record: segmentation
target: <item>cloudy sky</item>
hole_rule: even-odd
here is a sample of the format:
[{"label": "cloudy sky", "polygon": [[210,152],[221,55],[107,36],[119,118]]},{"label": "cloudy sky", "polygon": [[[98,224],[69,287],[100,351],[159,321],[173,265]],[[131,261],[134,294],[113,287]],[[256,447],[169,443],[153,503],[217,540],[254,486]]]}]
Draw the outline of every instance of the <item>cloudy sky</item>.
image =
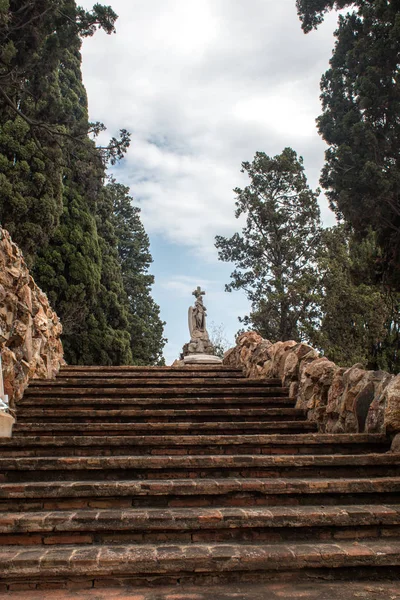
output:
[{"label": "cloudy sky", "polygon": [[[111,137],[123,126],[132,132],[132,142],[127,156],[112,172],[120,182],[129,185],[135,203],[142,208],[142,220],[150,237],[153,259],[152,272],[155,276],[154,296],[161,308],[161,316],[167,323],[165,333],[169,340],[164,354],[168,365],[177,357],[184,343],[188,341],[187,310],[193,299],[191,293],[198,284],[205,288],[209,323],[224,327],[226,337],[231,343],[239,326],[237,316],[247,314],[248,304],[243,294],[223,292],[233,266],[218,261],[214,243],[215,235],[231,235],[239,228],[234,216],[234,187],[246,185],[247,179],[240,171],[242,161],[251,161],[257,150],[274,156],[290,145],[304,158],[306,171],[311,187],[317,187],[325,146],[315,130],[315,117],[320,113],[319,82],[321,74],[327,69],[333,46],[336,15],[330,15],[320,29],[306,36],[302,33],[293,0],[107,0],[119,16],[116,35],[108,36],[101,31],[83,43],[84,82],[88,91],[91,121],[104,121]],[[322,197],[322,215],[326,226],[335,221]],[[90,9],[94,0],[79,0],[81,5]]]}]

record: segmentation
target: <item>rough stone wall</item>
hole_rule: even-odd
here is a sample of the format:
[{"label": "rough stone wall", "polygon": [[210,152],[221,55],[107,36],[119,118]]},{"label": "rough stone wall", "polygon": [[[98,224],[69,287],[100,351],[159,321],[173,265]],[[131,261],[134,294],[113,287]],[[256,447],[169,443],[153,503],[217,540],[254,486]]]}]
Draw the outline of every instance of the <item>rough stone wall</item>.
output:
[{"label": "rough stone wall", "polygon": [[56,313],[51,309],[47,297],[35,283],[25,263],[20,249],[12,241],[8,232],[0,227],[0,351],[2,359],[5,394],[9,395],[10,405],[12,409],[21,397],[31,378],[53,378],[63,362],[63,351],[60,339],[62,327]]},{"label": "rough stone wall", "polygon": [[223,361],[224,365],[243,368],[247,377],[256,378],[280,378],[284,386],[288,386],[290,396],[296,399],[296,407],[307,410],[308,418],[316,422],[321,432],[362,432],[394,434],[400,432],[400,375],[395,376],[383,371],[367,371],[359,364],[346,368],[339,367],[308,345],[292,341],[272,343],[253,332],[247,332],[238,337],[237,345],[226,353]]}]

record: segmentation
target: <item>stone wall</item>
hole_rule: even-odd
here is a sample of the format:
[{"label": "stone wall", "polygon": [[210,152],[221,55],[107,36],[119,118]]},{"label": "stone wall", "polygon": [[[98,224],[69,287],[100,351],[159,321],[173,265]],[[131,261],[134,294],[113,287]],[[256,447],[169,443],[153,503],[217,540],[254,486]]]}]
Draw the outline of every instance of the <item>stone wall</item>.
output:
[{"label": "stone wall", "polygon": [[0,227],[0,351],[2,359],[5,394],[9,396],[11,409],[18,402],[31,378],[53,378],[63,362],[63,352],[60,336],[62,329],[59,319],[50,306],[47,297],[35,283],[26,265],[20,250],[12,241],[8,232]]},{"label": "stone wall", "polygon": [[253,332],[247,332],[238,337],[237,346],[229,350],[225,355],[223,363],[228,366],[243,368],[246,376],[253,378],[279,378],[284,386],[288,386],[290,396],[296,399],[296,407],[307,410],[309,420],[317,422],[320,432],[361,432],[394,434],[400,431],[400,375],[395,376],[383,371],[366,371],[360,363],[348,368],[339,367],[334,363],[323,357],[313,348],[305,344],[292,341],[272,343]]}]

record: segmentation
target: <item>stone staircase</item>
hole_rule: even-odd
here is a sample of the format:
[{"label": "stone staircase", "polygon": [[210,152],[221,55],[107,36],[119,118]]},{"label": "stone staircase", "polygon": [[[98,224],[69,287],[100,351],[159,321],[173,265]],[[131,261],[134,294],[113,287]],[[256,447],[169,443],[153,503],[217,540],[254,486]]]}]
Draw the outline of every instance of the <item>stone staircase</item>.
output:
[{"label": "stone staircase", "polygon": [[324,579],[396,578],[400,576],[400,454],[390,453],[390,440],[381,435],[353,434],[318,434],[303,412],[296,409],[277,379],[264,382],[246,379],[239,370],[216,366],[183,368],[93,367],[64,367],[55,381],[33,381],[19,405],[14,438],[0,440],[0,590],[108,587],[124,584],[135,585],[244,581]]}]

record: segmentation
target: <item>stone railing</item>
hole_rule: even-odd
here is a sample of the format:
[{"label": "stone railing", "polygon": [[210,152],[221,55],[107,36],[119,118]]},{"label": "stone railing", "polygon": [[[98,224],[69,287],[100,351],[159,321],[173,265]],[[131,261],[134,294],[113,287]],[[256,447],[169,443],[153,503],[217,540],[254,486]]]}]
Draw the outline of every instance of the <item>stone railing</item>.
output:
[{"label": "stone railing", "polygon": [[361,432],[395,434],[400,432],[400,375],[395,376],[383,371],[367,371],[359,363],[349,368],[339,367],[308,345],[292,341],[272,343],[253,332],[247,332],[238,337],[236,346],[226,352],[223,363],[228,366],[241,367],[249,378],[279,378],[284,386],[288,386],[290,396],[296,399],[296,407],[305,409],[310,420],[317,423],[319,431],[324,432],[342,433]]},{"label": "stone railing", "polygon": [[8,232],[0,227],[0,352],[2,360],[4,392],[9,398],[11,413],[22,395],[31,378],[53,378],[63,362],[63,351],[60,337],[62,329],[59,319],[50,306],[47,297],[35,283],[25,263],[20,249],[12,241]]}]

